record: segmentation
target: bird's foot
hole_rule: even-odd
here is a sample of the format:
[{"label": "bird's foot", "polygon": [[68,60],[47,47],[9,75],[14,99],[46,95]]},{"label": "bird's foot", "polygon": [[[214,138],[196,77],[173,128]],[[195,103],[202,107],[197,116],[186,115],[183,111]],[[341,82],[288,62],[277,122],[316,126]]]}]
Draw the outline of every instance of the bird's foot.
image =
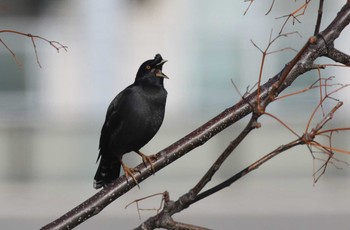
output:
[{"label": "bird's foot", "polygon": [[142,160],[145,166],[147,167],[147,164],[148,162],[151,167],[151,169],[154,175],[155,172],[154,166],[152,162],[153,161],[155,161],[157,159],[155,155],[152,155],[148,156],[144,154],[139,151],[135,151],[142,157]]},{"label": "bird's foot", "polygon": [[122,163],[123,170],[125,174],[127,183],[129,183],[128,178],[129,177],[131,177],[137,186],[140,188],[140,187],[134,175],[134,173],[139,172],[140,174],[140,171],[134,168],[130,168],[123,164]]}]

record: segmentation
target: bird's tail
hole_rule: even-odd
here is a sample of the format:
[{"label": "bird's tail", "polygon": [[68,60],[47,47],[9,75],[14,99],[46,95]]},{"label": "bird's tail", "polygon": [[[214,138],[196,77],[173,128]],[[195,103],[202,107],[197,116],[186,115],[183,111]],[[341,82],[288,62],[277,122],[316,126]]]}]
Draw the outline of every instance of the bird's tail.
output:
[{"label": "bird's tail", "polygon": [[93,188],[98,189],[115,180],[119,177],[120,173],[121,164],[120,164],[119,160],[116,160],[106,159],[102,157],[101,159],[96,173],[94,179]]}]

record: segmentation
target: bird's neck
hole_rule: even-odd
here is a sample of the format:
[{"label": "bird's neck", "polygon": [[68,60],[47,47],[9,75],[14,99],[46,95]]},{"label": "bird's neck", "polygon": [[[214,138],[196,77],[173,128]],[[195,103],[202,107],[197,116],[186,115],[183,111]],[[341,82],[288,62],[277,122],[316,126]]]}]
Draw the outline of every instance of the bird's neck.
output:
[{"label": "bird's neck", "polygon": [[164,88],[163,82],[164,80],[163,78],[153,77],[154,78],[149,78],[139,79],[135,81],[135,84],[144,86],[148,87],[157,88]]}]

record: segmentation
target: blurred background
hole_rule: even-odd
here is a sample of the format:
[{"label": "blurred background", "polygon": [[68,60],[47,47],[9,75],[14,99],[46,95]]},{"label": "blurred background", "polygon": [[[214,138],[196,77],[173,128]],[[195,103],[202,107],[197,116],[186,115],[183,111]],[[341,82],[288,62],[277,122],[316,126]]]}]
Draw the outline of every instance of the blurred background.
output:
[{"label": "blurred background", "polygon": [[[240,97],[232,85],[231,79],[243,93],[257,82],[262,54],[252,45],[251,40],[264,50],[271,33],[276,36],[285,20],[275,18],[288,14],[302,5],[304,1],[276,2],[270,14],[265,16],[271,2],[255,1],[246,15],[242,16],[249,3],[242,1],[184,1],[136,0],[104,1],[84,0],[68,1],[38,0],[34,1],[0,0],[0,30],[10,29],[41,36],[68,46],[68,53],[61,49],[59,53],[46,42],[35,40],[41,68],[37,63],[31,38],[8,33],[0,34],[0,38],[16,55],[23,67],[18,66],[6,48],[0,44],[0,205],[0,229],[37,229],[60,216],[97,192],[92,187],[93,176],[97,167],[98,142],[107,107],[116,94],[133,82],[137,69],[141,63],[159,53],[168,61],[162,70],[171,78],[165,82],[168,98],[165,119],[160,131],[142,150],[148,154],[156,153],[179,139],[238,101]],[[278,156],[228,188],[192,206],[187,210],[173,217],[177,220],[205,226],[214,229],[268,229],[348,229],[348,218],[350,214],[348,194],[350,188],[348,158],[345,153],[336,156],[341,162],[334,162],[317,184],[313,183],[313,173],[324,162],[313,159],[306,146],[301,146]],[[141,221],[135,207],[123,208],[137,198],[168,190],[172,199],[176,199],[191,188],[207,170],[216,158],[245,125],[248,119],[244,119],[156,174],[107,207],[98,215],[83,223],[76,229],[132,229],[156,212],[141,212]],[[210,184],[212,186],[231,176],[273,149],[294,139],[293,135],[271,118],[261,117],[262,128],[254,131],[228,160]],[[319,99],[318,89],[274,103],[267,109],[301,134]],[[300,35],[295,34],[280,39],[271,47],[271,51],[288,47],[299,50],[314,30],[318,1],[312,1],[306,11],[293,25],[289,21],[284,32],[298,31]],[[278,73],[295,54],[291,49],[268,56],[264,69],[263,82]],[[345,1],[325,1],[322,29],[329,24]],[[349,69],[330,67],[321,71],[322,77],[336,76],[334,82],[349,83]],[[349,127],[349,106],[346,102],[327,127]],[[293,92],[309,86],[318,78],[317,71],[312,71],[299,78],[287,92]],[[350,32],[348,27],[336,42],[336,47],[348,54]],[[334,146],[349,150],[348,133],[334,134]],[[142,208],[158,208],[160,196],[141,203]],[[132,152],[125,157],[127,163],[132,166],[139,164],[142,160]],[[347,89],[334,96],[338,99],[348,101],[349,93]],[[317,63],[333,63],[327,59],[318,59]],[[325,109],[331,108],[335,103],[330,100]]]}]

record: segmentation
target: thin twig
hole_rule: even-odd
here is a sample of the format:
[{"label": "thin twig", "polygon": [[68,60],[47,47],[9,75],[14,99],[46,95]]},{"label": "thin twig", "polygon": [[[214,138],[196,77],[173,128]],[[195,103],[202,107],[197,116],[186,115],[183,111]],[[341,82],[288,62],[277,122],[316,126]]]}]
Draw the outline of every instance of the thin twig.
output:
[{"label": "thin twig", "polygon": [[271,117],[277,121],[283,126],[286,128],[292,133],[296,136],[300,138],[300,136],[291,128],[284,122],[280,119],[274,115],[270,113],[266,112],[264,112],[264,115],[270,116]]},{"label": "thin twig", "polygon": [[32,36],[30,37],[32,42],[35,53],[37,63],[40,68],[42,67],[40,63],[38,54],[35,42],[33,37]]},{"label": "thin twig", "polygon": [[[59,52],[61,48],[62,49],[66,51],[67,51],[68,47],[64,45],[57,41],[55,41],[49,40],[43,37],[36,35],[29,34],[14,30],[0,30],[0,33],[6,33],[15,34],[28,37],[30,38],[32,43],[36,58],[36,61],[39,67],[41,68],[41,63],[40,65],[39,57],[36,45],[35,40],[36,39],[42,40],[48,43],[49,43],[49,45],[56,49],[57,52]],[[0,39],[0,41],[11,54],[16,62],[18,66],[22,66],[21,62],[18,60],[14,52],[8,47],[4,41]]]},{"label": "thin twig", "polygon": [[274,5],[275,1],[276,0],[272,0],[272,2],[269,9],[265,14],[266,15],[268,15],[271,11]]},{"label": "thin twig", "polygon": [[324,0],[319,0],[319,7],[318,12],[317,19],[315,27],[314,36],[316,36],[319,32],[321,24],[322,19],[323,11]]},{"label": "thin twig", "polygon": [[245,16],[246,14],[250,8],[252,4],[254,1],[254,0],[245,0],[247,3],[249,1],[249,4],[247,8],[244,13]]},{"label": "thin twig", "polygon": [[301,23],[301,21],[297,18],[305,14],[305,12],[311,0],[305,0],[305,3],[297,9],[291,13],[290,14],[281,16],[276,18],[277,19],[286,18],[286,19],[281,28],[279,34],[283,33],[283,31],[286,25],[290,18],[291,18],[293,19],[292,23],[294,26],[295,22]]},{"label": "thin twig", "polygon": [[23,66],[19,59],[18,59],[16,55],[7,45],[1,38],[0,41],[4,46],[11,54],[14,60],[18,66],[22,68]]},{"label": "thin twig", "polygon": [[[164,193],[167,193],[167,191],[166,191],[162,193],[158,193],[154,194],[141,198],[135,200],[131,202],[125,206],[125,209],[127,209],[130,205],[135,203],[137,208],[139,219],[141,219],[141,216],[140,211],[157,211],[157,213],[161,210],[164,200]],[[160,194],[162,197],[160,205],[161,206],[157,209],[144,209],[139,207],[139,202],[150,198],[155,196],[159,196]]]},{"label": "thin twig", "polygon": [[[265,66],[265,62],[267,55],[287,49],[287,48],[277,51],[267,52],[270,48],[278,39],[282,37],[286,37],[293,34],[297,34],[301,35],[297,32],[293,32],[281,34],[279,34],[273,38],[272,36],[273,34],[273,30],[271,30],[269,38],[269,41],[265,49],[263,50],[256,44],[251,40],[251,42],[262,54],[259,73],[257,91],[257,107],[256,111],[260,112],[258,113],[263,113],[265,110],[266,105],[261,105],[260,100],[260,88],[262,79],[263,71]],[[274,92],[270,92],[269,98],[270,97],[275,97]],[[295,62],[299,60],[300,59],[295,59]],[[280,80],[281,85],[283,81]],[[289,72],[285,75],[286,78],[286,76]]]}]

